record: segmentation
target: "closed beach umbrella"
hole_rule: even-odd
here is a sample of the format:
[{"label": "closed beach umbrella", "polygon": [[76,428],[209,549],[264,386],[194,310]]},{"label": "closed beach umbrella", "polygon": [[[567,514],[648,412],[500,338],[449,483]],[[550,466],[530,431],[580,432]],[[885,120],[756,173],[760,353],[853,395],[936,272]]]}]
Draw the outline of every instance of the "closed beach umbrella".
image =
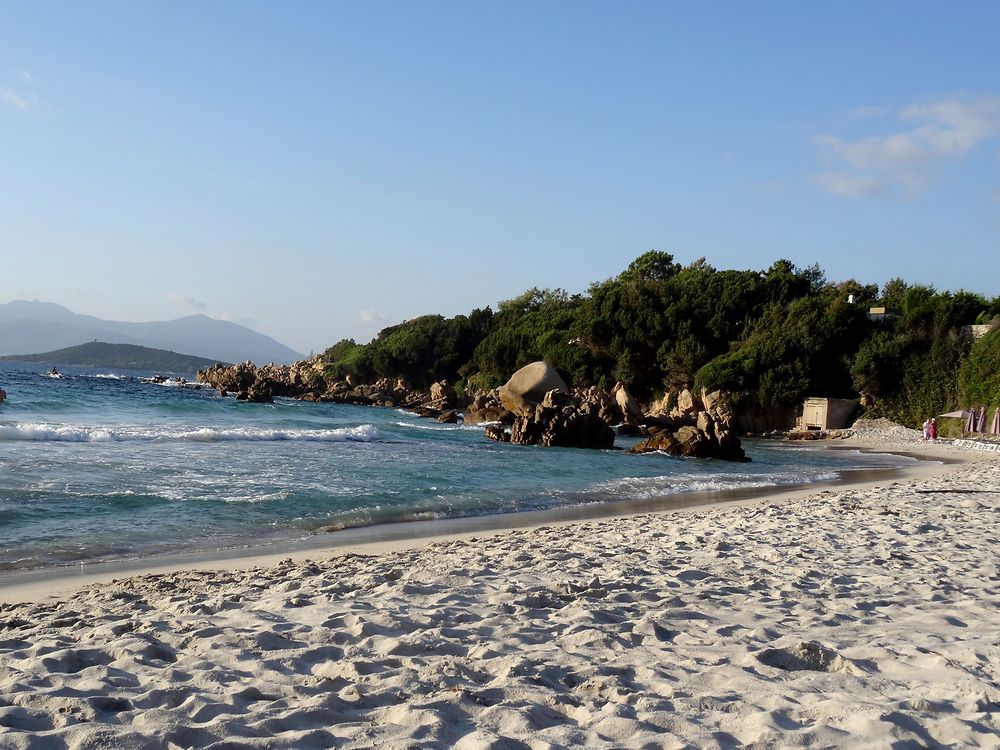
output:
[{"label": "closed beach umbrella", "polygon": [[977,431],[983,433],[987,432],[986,421],[986,407],[981,405],[977,421]]},{"label": "closed beach umbrella", "polygon": [[976,415],[974,409],[968,411],[966,420],[965,425],[965,432],[970,433],[975,431],[976,423]]},{"label": "closed beach umbrella", "polygon": [[1000,407],[998,407],[995,412],[991,428],[991,433],[995,435],[1000,435]]}]

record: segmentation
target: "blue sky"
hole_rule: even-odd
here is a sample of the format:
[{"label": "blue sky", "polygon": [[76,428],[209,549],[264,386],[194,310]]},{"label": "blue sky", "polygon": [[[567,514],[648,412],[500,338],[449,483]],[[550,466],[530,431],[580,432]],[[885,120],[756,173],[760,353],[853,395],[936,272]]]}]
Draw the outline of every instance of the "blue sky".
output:
[{"label": "blue sky", "polygon": [[685,264],[703,256],[718,268],[765,268],[781,256],[803,266],[818,262],[830,278],[882,283],[892,277],[997,296],[1000,282],[1000,3],[747,3],[141,2],[42,3],[14,1],[0,4],[0,299],[43,299],[86,313],[121,320],[169,319],[198,312],[245,323],[306,353],[346,337],[367,340],[386,324],[433,311],[451,315],[511,297],[532,286],[584,291],[590,282],[614,276],[645,249],[665,250]]}]

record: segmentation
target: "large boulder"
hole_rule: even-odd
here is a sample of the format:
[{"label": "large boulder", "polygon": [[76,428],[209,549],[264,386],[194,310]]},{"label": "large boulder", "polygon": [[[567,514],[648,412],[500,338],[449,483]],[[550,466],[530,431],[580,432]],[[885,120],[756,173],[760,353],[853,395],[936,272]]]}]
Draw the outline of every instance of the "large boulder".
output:
[{"label": "large boulder", "polygon": [[518,417],[528,417],[533,414],[535,406],[541,402],[547,393],[553,390],[564,394],[570,393],[566,383],[553,366],[543,361],[537,361],[523,367],[512,375],[508,382],[499,388],[499,398],[504,407]]},{"label": "large boulder", "polygon": [[677,396],[677,401],[675,406],[671,413],[672,416],[683,418],[694,418],[697,414],[699,410],[699,406],[696,396],[689,389],[685,388],[680,391]]},{"label": "large boulder", "polygon": [[248,389],[239,391],[236,397],[237,401],[246,401],[256,403],[269,403],[273,402],[273,396],[269,388],[253,384]]},{"label": "large boulder", "polygon": [[611,393],[615,400],[623,416],[622,422],[631,425],[638,425],[642,423],[644,415],[639,405],[626,388],[625,385],[619,382],[614,387]]}]

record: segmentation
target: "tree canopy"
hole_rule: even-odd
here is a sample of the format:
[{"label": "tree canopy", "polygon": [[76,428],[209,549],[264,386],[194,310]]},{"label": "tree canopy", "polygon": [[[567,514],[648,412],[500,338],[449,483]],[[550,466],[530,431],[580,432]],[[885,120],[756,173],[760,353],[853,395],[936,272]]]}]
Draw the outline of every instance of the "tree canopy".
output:
[{"label": "tree canopy", "polygon": [[[621,380],[640,398],[651,398],[673,388],[689,386],[729,390],[746,409],[786,408],[807,396],[851,397],[863,392],[875,398],[873,414],[917,424],[930,414],[954,407],[960,398],[996,405],[1000,400],[994,384],[998,344],[989,336],[973,348],[967,326],[1000,316],[1000,297],[990,300],[968,292],[941,292],[894,277],[881,287],[852,280],[830,283],[818,266],[800,268],[781,258],[764,270],[718,270],[702,259],[683,267],[668,253],[652,250],[638,256],[619,276],[592,284],[586,294],[570,294],[560,289],[530,289],[515,298],[453,318],[425,315],[385,329],[368,345],[342,340],[324,353],[332,372],[363,377],[402,377],[417,387],[444,378],[480,391],[497,386],[528,361],[549,360],[574,386],[597,384],[606,388]],[[885,316],[868,314],[871,307],[886,309]]]}]

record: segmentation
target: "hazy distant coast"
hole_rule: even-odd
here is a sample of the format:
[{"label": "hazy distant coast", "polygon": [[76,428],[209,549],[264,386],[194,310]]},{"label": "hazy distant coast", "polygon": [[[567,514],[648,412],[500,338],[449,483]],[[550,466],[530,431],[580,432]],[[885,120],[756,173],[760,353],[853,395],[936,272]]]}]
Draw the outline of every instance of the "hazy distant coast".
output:
[{"label": "hazy distant coast", "polygon": [[250,359],[259,362],[291,363],[304,356],[270,337],[235,323],[215,319],[199,314],[168,321],[146,322],[107,321],[93,316],[76,314],[61,305],[45,302],[19,300],[0,305],[0,355],[54,351],[96,341],[149,347],[207,359],[213,362],[235,362]]}]

